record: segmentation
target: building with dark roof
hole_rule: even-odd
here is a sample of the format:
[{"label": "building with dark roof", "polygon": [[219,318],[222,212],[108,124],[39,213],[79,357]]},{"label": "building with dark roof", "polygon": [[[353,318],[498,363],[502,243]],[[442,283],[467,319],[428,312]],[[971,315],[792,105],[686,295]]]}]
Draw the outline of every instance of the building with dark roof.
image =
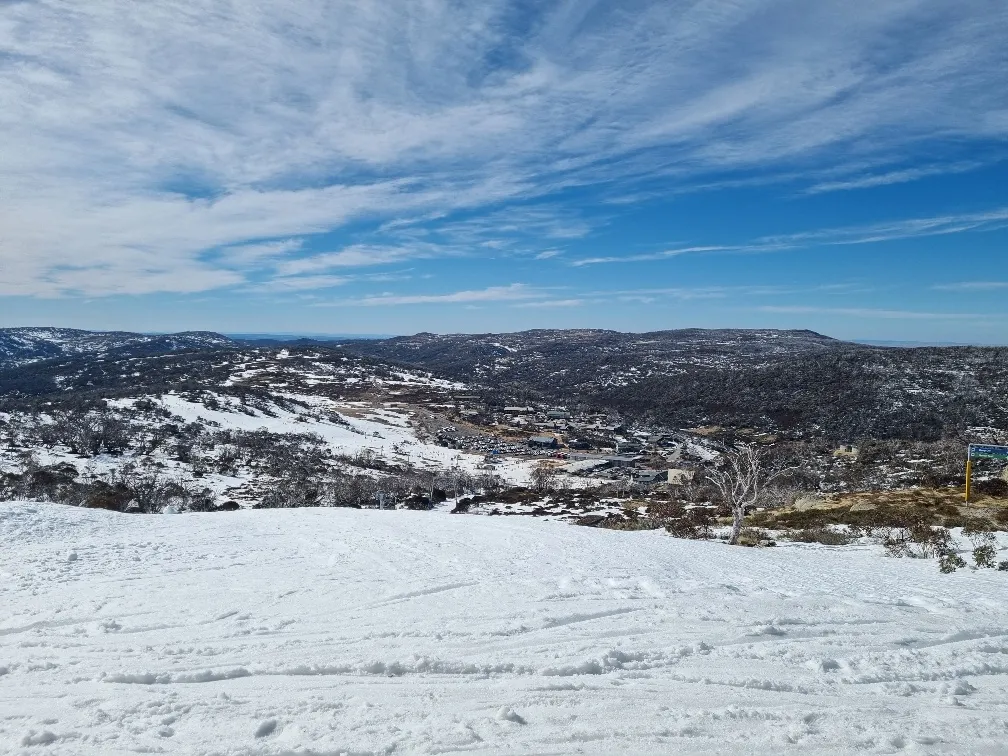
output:
[{"label": "building with dark roof", "polygon": [[530,447],[541,448],[559,448],[559,442],[555,436],[541,436],[533,436],[528,439],[528,444]]}]

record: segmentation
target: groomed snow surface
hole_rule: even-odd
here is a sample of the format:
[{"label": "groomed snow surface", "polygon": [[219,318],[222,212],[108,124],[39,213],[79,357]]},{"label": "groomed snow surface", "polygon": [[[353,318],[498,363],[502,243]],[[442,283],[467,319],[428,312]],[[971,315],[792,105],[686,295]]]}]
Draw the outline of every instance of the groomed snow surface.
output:
[{"label": "groomed snow surface", "polygon": [[1008,742],[1008,579],[998,571],[939,573],[933,561],[894,560],[870,546],[834,549],[796,544],[761,550],[674,539],[660,532],[615,533],[526,518],[326,509],[145,516],[9,501],[0,505],[0,752],[87,754],[657,753],[1007,753]]}]

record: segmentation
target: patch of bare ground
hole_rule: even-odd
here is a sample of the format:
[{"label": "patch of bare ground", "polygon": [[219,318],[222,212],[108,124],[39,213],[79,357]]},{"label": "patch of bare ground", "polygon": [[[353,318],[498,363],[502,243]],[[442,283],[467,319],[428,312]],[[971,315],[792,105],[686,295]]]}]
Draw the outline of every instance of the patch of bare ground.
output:
[{"label": "patch of bare ground", "polygon": [[955,488],[917,488],[903,490],[869,491],[830,495],[811,500],[800,500],[795,506],[754,513],[751,519],[752,525],[773,529],[814,528],[832,525],[850,525],[864,527],[901,527],[908,519],[921,520],[929,524],[950,527],[961,527],[968,521],[979,520],[988,522],[992,529],[1008,530],[1008,499],[978,494],[966,505],[963,490]]}]

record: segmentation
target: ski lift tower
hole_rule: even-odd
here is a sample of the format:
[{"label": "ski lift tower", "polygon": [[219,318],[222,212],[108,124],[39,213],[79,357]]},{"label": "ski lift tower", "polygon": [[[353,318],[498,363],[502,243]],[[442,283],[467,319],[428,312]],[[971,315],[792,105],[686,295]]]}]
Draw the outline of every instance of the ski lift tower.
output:
[{"label": "ski lift tower", "polygon": [[972,464],[973,460],[990,459],[1008,461],[1008,446],[969,444],[966,467],[966,479],[965,500],[968,505],[970,500],[971,488]]}]

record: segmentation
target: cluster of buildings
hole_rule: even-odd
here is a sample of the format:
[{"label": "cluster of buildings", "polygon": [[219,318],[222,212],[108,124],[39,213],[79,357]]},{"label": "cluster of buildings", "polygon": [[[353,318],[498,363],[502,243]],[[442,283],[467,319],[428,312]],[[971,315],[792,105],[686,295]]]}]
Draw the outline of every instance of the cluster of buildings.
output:
[{"label": "cluster of buildings", "polygon": [[478,403],[473,396],[458,396],[453,408],[457,418],[490,434],[472,436],[446,427],[439,436],[439,442],[455,447],[495,455],[553,458],[558,459],[558,467],[568,474],[605,480],[621,480],[644,486],[683,483],[690,480],[698,463],[716,456],[717,452],[705,446],[705,440],[680,431],[637,427],[609,414],[572,411],[566,408],[517,403],[497,407]]}]

